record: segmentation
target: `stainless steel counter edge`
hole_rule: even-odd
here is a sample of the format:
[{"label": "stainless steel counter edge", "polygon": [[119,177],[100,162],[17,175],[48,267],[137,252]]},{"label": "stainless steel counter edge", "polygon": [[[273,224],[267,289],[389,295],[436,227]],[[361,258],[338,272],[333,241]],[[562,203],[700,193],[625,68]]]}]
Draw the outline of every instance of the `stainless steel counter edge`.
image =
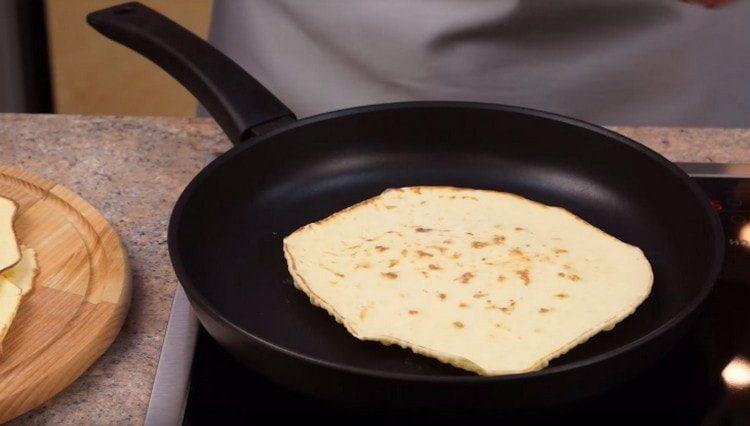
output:
[{"label": "stainless steel counter edge", "polygon": [[[181,286],[177,286],[172,307],[145,421],[145,425],[173,425],[182,423],[189,390],[189,380],[198,329],[198,321]],[[700,177],[750,178],[750,164],[688,163],[675,163],[693,177]]]},{"label": "stainless steel counter edge", "polygon": [[189,389],[189,381],[199,324],[193,312],[183,288],[178,285],[175,292],[170,315],[144,424],[149,425],[177,425],[182,423]]},{"label": "stainless steel counter edge", "polygon": [[676,164],[692,177],[712,177],[735,178],[750,178],[750,164],[736,164],[714,163],[681,163],[677,162]]}]

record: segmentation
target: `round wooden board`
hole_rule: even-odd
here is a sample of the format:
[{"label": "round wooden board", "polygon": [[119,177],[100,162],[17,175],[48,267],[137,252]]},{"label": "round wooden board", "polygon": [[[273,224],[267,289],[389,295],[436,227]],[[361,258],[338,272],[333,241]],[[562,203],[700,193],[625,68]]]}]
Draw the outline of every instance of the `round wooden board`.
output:
[{"label": "round wooden board", "polygon": [[24,298],[4,342],[0,362],[0,423],[10,420],[43,403],[77,379],[109,346],[118,334],[127,313],[131,297],[129,265],[118,236],[101,214],[70,190],[23,171],[0,165],[0,195],[18,202],[19,207],[14,224],[19,241],[36,250],[39,268],[33,291]]}]

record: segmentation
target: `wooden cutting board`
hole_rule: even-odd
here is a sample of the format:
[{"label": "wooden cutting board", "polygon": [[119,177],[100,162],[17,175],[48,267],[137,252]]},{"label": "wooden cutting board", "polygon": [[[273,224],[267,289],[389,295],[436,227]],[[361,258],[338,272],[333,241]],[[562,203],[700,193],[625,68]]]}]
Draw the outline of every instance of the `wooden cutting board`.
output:
[{"label": "wooden cutting board", "polygon": [[39,268],[34,291],[24,299],[3,343],[3,351],[0,355],[0,423],[10,420],[43,403],[77,379],[91,364],[103,354],[118,334],[127,313],[131,296],[130,275],[128,261],[117,235],[100,213],[70,190],[23,171],[0,165],[0,195],[14,200],[20,205],[15,222],[16,234],[21,242],[36,250]]}]

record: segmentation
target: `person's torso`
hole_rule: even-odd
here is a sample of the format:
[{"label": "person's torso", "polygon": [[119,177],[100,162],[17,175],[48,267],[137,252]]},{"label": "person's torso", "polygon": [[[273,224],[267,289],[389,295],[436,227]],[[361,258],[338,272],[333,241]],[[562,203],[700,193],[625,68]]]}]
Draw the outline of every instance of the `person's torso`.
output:
[{"label": "person's torso", "polygon": [[215,0],[210,41],[243,66],[301,117],[357,105],[408,100],[455,100],[493,102],[538,108],[606,124],[639,124],[696,126],[750,126],[750,84],[746,75],[750,67],[750,2],[736,2],[716,11],[671,0],[376,0],[353,2],[341,0],[258,0],[242,2]]}]

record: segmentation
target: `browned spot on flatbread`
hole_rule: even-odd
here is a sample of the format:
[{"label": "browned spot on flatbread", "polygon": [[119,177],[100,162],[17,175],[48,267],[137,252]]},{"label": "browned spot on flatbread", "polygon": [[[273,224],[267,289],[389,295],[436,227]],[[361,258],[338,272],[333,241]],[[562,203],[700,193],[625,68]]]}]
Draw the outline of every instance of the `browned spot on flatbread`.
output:
[{"label": "browned spot on flatbread", "polygon": [[391,280],[398,278],[398,274],[394,272],[384,272],[386,273],[381,273],[381,275],[389,279],[393,279]]},{"label": "browned spot on flatbread", "polygon": [[440,270],[442,269],[439,265],[435,264],[430,264],[428,265],[429,269],[434,270]]},{"label": "browned spot on flatbread", "polygon": [[526,269],[521,270],[515,271],[516,275],[520,278],[521,278],[524,283],[524,285],[528,285],[531,281],[529,271]]},{"label": "browned spot on flatbread", "polygon": [[515,300],[510,300],[507,306],[501,307],[500,310],[504,313],[508,314],[514,310],[515,308],[516,303]]},{"label": "browned spot on flatbread", "polygon": [[557,275],[560,277],[567,279],[571,281],[576,282],[581,280],[581,278],[579,275],[570,273],[568,274],[561,272],[560,271]]},{"label": "browned spot on flatbread", "polygon": [[499,245],[503,244],[506,238],[502,235],[494,235],[493,238],[493,242],[495,245]]},{"label": "browned spot on flatbread", "polygon": [[340,278],[344,278],[345,276],[345,275],[330,268],[322,264],[319,264],[319,266]]},{"label": "browned spot on flatbread", "polygon": [[476,197],[472,196],[463,196],[460,198],[465,199],[470,199],[475,201],[479,201],[480,200]]},{"label": "browned spot on flatbread", "polygon": [[395,209],[396,207],[397,206],[389,205],[385,205],[385,208],[390,210],[391,209]]},{"label": "browned spot on flatbread", "polygon": [[417,250],[417,254],[419,258],[430,257],[434,257],[434,255],[428,252],[421,250]]},{"label": "browned spot on flatbread", "polygon": [[460,302],[458,306],[461,308],[465,308],[469,306],[468,304],[462,302],[461,304]]},{"label": "browned spot on flatbread", "polygon": [[425,205],[427,203],[426,199],[425,201],[421,201],[420,204],[421,205]]},{"label": "browned spot on flatbread", "polygon": [[515,247],[510,250],[509,251],[510,254],[514,256],[519,256],[523,257],[525,254],[520,248],[516,247]]},{"label": "browned spot on flatbread", "polygon": [[447,248],[441,246],[437,246],[433,245],[428,247],[439,251],[441,254],[445,254],[445,253],[447,250]]},{"label": "browned spot on flatbread", "polygon": [[550,309],[548,308],[546,308],[542,307],[544,308],[539,308],[538,312],[544,314],[542,313],[546,313],[550,311]]},{"label": "browned spot on flatbread", "polygon": [[372,265],[371,263],[367,262],[363,263],[362,263],[355,265],[355,269],[367,269],[371,267]]},{"label": "browned spot on flatbread", "polygon": [[552,249],[555,254],[561,254],[568,253],[568,250],[559,248]]},{"label": "browned spot on flatbread", "polygon": [[464,324],[462,322],[458,321],[454,321],[453,323],[454,327],[459,328],[464,328]]},{"label": "browned spot on flatbread", "polygon": [[517,231],[523,231],[526,229],[522,227],[515,227],[514,230]]},{"label": "browned spot on flatbread", "polygon": [[415,232],[422,233],[430,232],[433,230],[430,228],[420,227],[416,227],[418,228],[415,228]]},{"label": "browned spot on flatbread", "polygon": [[391,259],[389,262],[389,268],[393,267],[399,263],[399,260],[395,259]]},{"label": "browned spot on flatbread", "polygon": [[474,293],[472,297],[476,299],[478,298],[482,298],[487,296],[487,294],[480,291],[475,293]]},{"label": "browned spot on flatbread", "polygon": [[474,241],[471,243],[471,247],[477,249],[483,248],[489,245],[490,244],[485,242],[479,241]]},{"label": "browned spot on flatbread", "polygon": [[568,294],[564,293],[557,293],[559,294],[555,294],[555,297],[559,299],[564,299],[569,297]]},{"label": "browned spot on flatbread", "polygon": [[454,259],[457,259],[461,257],[462,255],[462,254],[458,252],[454,252],[452,256],[450,256]]},{"label": "browned spot on flatbread", "polygon": [[421,273],[425,278],[429,278],[429,275],[427,271],[421,271]]},{"label": "browned spot on flatbread", "polygon": [[360,308],[359,314],[359,318],[360,320],[364,320],[366,318],[367,314],[367,307],[364,307],[364,306]]},{"label": "browned spot on flatbread", "polygon": [[503,275],[501,274],[497,276],[497,281],[500,282],[506,281],[504,280],[507,278]]},{"label": "browned spot on flatbread", "polygon": [[383,252],[389,249],[389,247],[378,245],[374,248],[379,252]]},{"label": "browned spot on flatbread", "polygon": [[452,240],[448,239],[447,240],[443,240],[442,243],[445,244],[452,244]]},{"label": "browned spot on flatbread", "polygon": [[408,253],[408,250],[407,249],[403,249],[401,252],[402,257],[406,257]]},{"label": "browned spot on flatbread", "polygon": [[471,272],[466,272],[456,279],[457,280],[464,284],[468,283],[470,281],[474,278],[475,275]]},{"label": "browned spot on flatbread", "polygon": [[445,300],[447,296],[445,293],[439,293],[438,296],[441,301]]},{"label": "browned spot on flatbread", "polygon": [[421,188],[417,187],[412,188],[412,191],[417,194],[420,194],[421,196],[422,191],[421,193]]},{"label": "browned spot on flatbread", "polygon": [[411,315],[415,315],[419,313],[419,311],[417,310],[410,310],[407,312]]}]

